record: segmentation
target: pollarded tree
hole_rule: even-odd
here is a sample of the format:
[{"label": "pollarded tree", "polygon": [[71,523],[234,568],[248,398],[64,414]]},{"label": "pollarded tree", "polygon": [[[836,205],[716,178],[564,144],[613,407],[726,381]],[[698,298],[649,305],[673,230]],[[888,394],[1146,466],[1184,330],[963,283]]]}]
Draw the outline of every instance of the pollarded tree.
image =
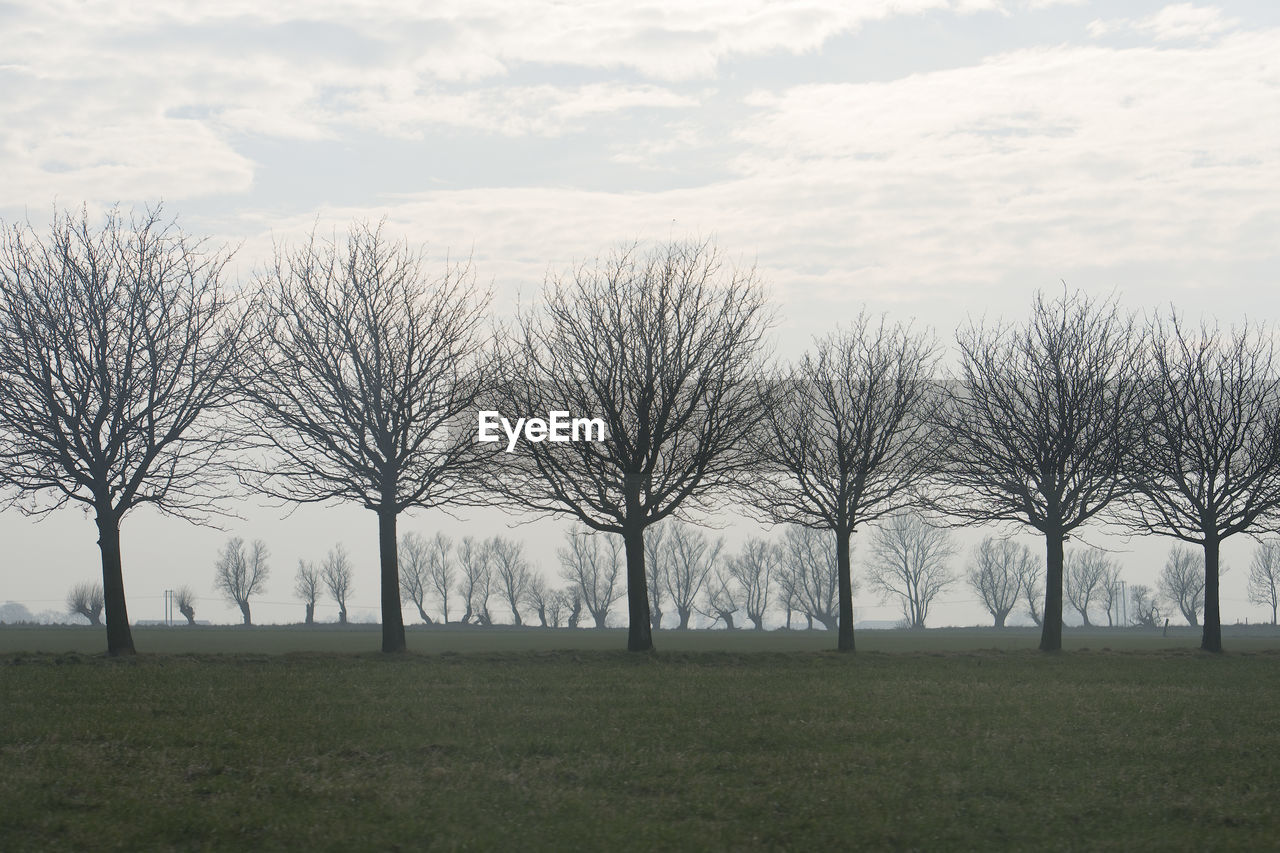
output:
[{"label": "pollarded tree", "polygon": [[995,627],[1003,628],[1009,615],[1017,604],[1027,563],[1034,563],[1034,559],[1028,546],[1008,539],[988,536],[973,550],[967,580],[983,605],[993,617]]},{"label": "pollarded tree", "polygon": [[549,587],[545,578],[538,572],[531,572],[529,582],[525,592],[524,600],[526,605],[531,608],[538,617],[541,627],[551,627],[549,620],[551,605],[556,603],[556,592]]},{"label": "pollarded tree", "polygon": [[816,341],[815,353],[805,355],[780,384],[780,396],[768,410],[757,450],[766,475],[751,485],[750,499],[772,522],[796,524],[830,532],[835,540],[839,595],[838,650],[854,650],[851,554],[851,538],[858,526],[897,513],[913,502],[913,491],[928,472],[929,455],[925,449],[934,380],[940,349],[929,336],[914,333],[907,327],[873,323],[864,311],[850,328]]},{"label": "pollarded tree", "polygon": [[1046,542],[1045,595],[1040,650],[1061,650],[1064,540],[1127,492],[1121,466],[1140,436],[1142,346],[1131,317],[1122,316],[1114,301],[1099,302],[1065,292],[1052,302],[1036,294],[1030,322],[1022,327],[971,325],[957,333],[961,357],[959,380],[948,384],[944,404],[940,407],[933,451],[939,470],[930,504],[941,512],[980,523],[1016,522],[1040,531]]},{"label": "pollarded tree", "polygon": [[108,655],[134,654],[124,589],[120,545],[121,520],[135,507],[149,505],[172,516],[198,521],[216,508],[212,500],[222,493],[219,461],[229,440],[216,418],[235,386],[229,371],[241,360],[242,326],[221,281],[230,255],[188,238],[157,209],[130,220],[113,209],[100,229],[92,226],[87,215],[56,214],[47,241],[28,226],[8,229],[0,242],[0,487],[12,493],[10,503],[26,514],[44,514],[74,502],[95,515],[101,559]]},{"label": "pollarded tree", "polygon": [[1225,334],[1214,324],[1188,328],[1174,312],[1167,321],[1158,317],[1150,323],[1151,367],[1145,389],[1142,428],[1127,470],[1136,499],[1130,502],[1128,520],[1137,530],[1157,533],[1202,546],[1205,565],[1203,650],[1222,652],[1219,588],[1221,542],[1238,533],[1260,533],[1273,523],[1280,509],[1280,367],[1269,330],[1244,326]]},{"label": "pollarded tree", "polygon": [[1158,627],[1160,615],[1158,599],[1149,586],[1139,584],[1130,587],[1131,608],[1133,621],[1139,626],[1153,628]]},{"label": "pollarded tree", "polygon": [[666,536],[667,542],[667,567],[666,586],[677,612],[679,630],[689,629],[690,620],[703,589],[716,566],[723,547],[723,539],[717,539],[713,544],[705,534],[691,525],[673,521]]},{"label": "pollarded tree", "polygon": [[253,332],[253,357],[245,365],[246,428],[265,455],[245,468],[245,479],[266,495],[292,502],[352,501],[372,510],[378,517],[383,652],[405,649],[396,534],[398,515],[410,508],[430,508],[466,497],[481,456],[473,450],[473,420],[482,380],[480,355],[487,296],[476,296],[469,268],[453,265],[434,278],[425,273],[421,254],[385,238],[381,226],[352,225],[344,245],[313,238],[293,252],[278,248],[273,266],[262,276]]},{"label": "pollarded tree", "polygon": [[250,597],[263,591],[269,574],[267,560],[269,553],[262,540],[255,540],[246,554],[243,538],[234,537],[229,539],[221,552],[215,565],[215,588],[230,602],[238,606],[241,612],[244,625],[251,625],[250,606]]},{"label": "pollarded tree", "polygon": [[704,607],[698,609],[712,621],[712,627],[716,621],[723,621],[727,630],[736,629],[735,616],[744,606],[745,594],[741,584],[725,560],[707,579],[704,595]]},{"label": "pollarded tree", "polygon": [[660,629],[663,616],[663,604],[667,597],[666,584],[669,554],[665,535],[668,525],[652,525],[646,532],[644,545],[645,553],[646,584],[649,596],[650,618],[652,630]]},{"label": "pollarded tree", "polygon": [[566,410],[573,417],[600,419],[604,440],[525,442],[496,473],[491,486],[515,504],[537,512],[566,515],[597,531],[621,535],[625,548],[629,651],[644,651],[653,648],[643,540],[648,527],[676,513],[708,508],[740,485],[751,465],[747,437],[757,428],[768,402],[762,394],[760,348],[771,317],[753,270],[728,270],[711,244],[675,242],[645,253],[633,247],[549,281],[540,311],[519,314],[516,332],[499,345],[503,376],[492,408],[517,416]]},{"label": "pollarded tree", "polygon": [[515,540],[496,536],[490,540],[489,546],[493,559],[494,575],[501,597],[505,599],[511,611],[515,626],[524,625],[519,608],[526,598],[531,576],[523,551],[523,544]]},{"label": "pollarded tree", "polygon": [[1028,614],[1037,627],[1043,627],[1043,618],[1039,608],[1045,597],[1044,572],[1042,561],[1038,558],[1020,563],[1020,585],[1023,597],[1028,607]]},{"label": "pollarded tree", "polygon": [[1252,558],[1247,590],[1250,602],[1270,608],[1273,626],[1277,623],[1277,609],[1280,604],[1280,539],[1270,538],[1261,541]]},{"label": "pollarded tree", "polygon": [[[838,629],[839,600],[839,578],[834,537],[822,535],[820,531],[805,526],[790,526],[784,535],[783,545],[782,582],[794,591],[795,605],[806,617],[810,630],[816,620],[827,630],[834,631]],[[857,590],[855,579],[851,577],[851,593]]]},{"label": "pollarded tree", "polygon": [[924,628],[930,607],[941,592],[954,583],[955,577],[949,565],[956,552],[950,536],[945,529],[931,525],[917,514],[901,513],[883,520],[879,523],[871,545],[872,556],[868,571],[871,585],[880,591],[882,599],[897,598],[910,628]]},{"label": "pollarded tree", "polygon": [[477,541],[472,537],[463,537],[457,549],[458,563],[461,573],[458,589],[464,600],[464,614],[461,620],[462,624],[471,624],[473,619],[482,621],[488,618],[488,593],[490,589],[491,561],[491,554],[488,542]]},{"label": "pollarded tree", "polygon": [[764,617],[769,607],[781,558],[781,549],[775,544],[761,538],[753,538],[744,543],[742,552],[729,560],[727,566],[742,591],[741,600],[743,609],[757,630],[763,630]]},{"label": "pollarded tree", "polygon": [[611,606],[626,593],[621,584],[622,565],[620,537],[600,535],[588,529],[571,529],[566,534],[566,546],[558,550],[563,577],[578,593],[581,603],[589,611],[597,628],[605,628]]},{"label": "pollarded tree", "polygon": [[428,625],[432,624],[432,620],[425,610],[425,599],[431,582],[429,577],[430,567],[430,544],[415,532],[408,532],[401,536],[398,558],[402,601],[410,602],[414,604],[423,622]]},{"label": "pollarded tree", "polygon": [[93,581],[76,584],[69,592],[66,600],[67,612],[72,615],[80,615],[87,619],[92,626],[102,626],[101,617],[104,605],[104,595],[102,585]]},{"label": "pollarded tree", "polygon": [[195,625],[194,612],[194,605],[196,598],[192,589],[185,584],[174,591],[174,601],[177,606],[179,611],[186,618],[188,626]]},{"label": "pollarded tree", "polygon": [[1118,571],[1118,565],[1101,549],[1089,547],[1074,550],[1066,555],[1064,570],[1064,591],[1066,599],[1081,616],[1084,628],[1092,626],[1088,613],[1090,606],[1104,595],[1104,589],[1110,585]]},{"label": "pollarded tree", "polygon": [[454,585],[456,575],[451,554],[453,546],[452,540],[438,532],[430,544],[428,560],[428,581],[432,589],[441,601],[442,613],[442,623],[447,624],[449,620],[449,597]]},{"label": "pollarded tree", "polygon": [[1206,578],[1203,555],[1176,544],[1171,550],[1159,578],[1159,589],[1164,599],[1179,610],[1189,625],[1195,627],[1199,626],[1199,615],[1204,610]]},{"label": "pollarded tree", "polygon": [[1108,621],[1108,626],[1114,626],[1121,615],[1120,609],[1123,604],[1122,593],[1122,585],[1120,579],[1122,568],[1119,562],[1115,560],[1109,560],[1105,576],[1099,586],[1098,597],[1099,602],[1104,606]]},{"label": "pollarded tree", "polygon": [[321,572],[312,564],[299,559],[297,571],[295,575],[295,595],[305,603],[305,625],[314,625],[315,606],[320,593],[322,581]]},{"label": "pollarded tree", "polygon": [[340,543],[330,551],[321,567],[321,576],[331,596],[339,608],[339,624],[347,624],[348,618],[347,601],[351,591],[354,572],[344,546]]}]

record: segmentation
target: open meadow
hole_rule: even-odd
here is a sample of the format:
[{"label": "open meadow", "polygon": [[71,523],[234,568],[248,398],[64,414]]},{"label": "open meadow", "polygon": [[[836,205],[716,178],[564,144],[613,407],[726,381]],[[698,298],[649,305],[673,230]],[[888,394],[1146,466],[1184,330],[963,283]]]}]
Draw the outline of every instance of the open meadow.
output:
[{"label": "open meadow", "polygon": [[[1272,629],[1227,633],[1228,655],[1198,653],[1192,631],[1150,636],[1121,632],[1085,642],[1069,633],[1067,652],[1040,655],[1033,631],[862,632],[853,657],[823,650],[832,637],[820,633],[660,632],[657,654],[627,654],[620,631],[411,631],[409,655],[372,653],[378,634],[370,629],[139,629],[134,660],[97,656],[100,630],[6,627],[0,634],[0,850],[151,849],[967,849],[1182,849],[1271,847],[1280,833],[1276,756],[1280,754],[1280,646]],[[303,637],[310,651],[289,651]]]}]

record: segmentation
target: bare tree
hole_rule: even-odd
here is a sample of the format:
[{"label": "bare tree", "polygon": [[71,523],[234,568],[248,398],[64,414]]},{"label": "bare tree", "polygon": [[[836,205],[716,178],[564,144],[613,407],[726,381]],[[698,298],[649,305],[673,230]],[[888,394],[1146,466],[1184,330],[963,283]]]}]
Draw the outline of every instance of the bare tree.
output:
[{"label": "bare tree", "polygon": [[869,581],[880,592],[883,599],[897,598],[910,628],[924,628],[930,607],[940,593],[956,581],[948,562],[957,552],[946,529],[930,525],[917,514],[901,513],[882,520],[878,525],[871,547],[872,557],[869,567]]},{"label": "bare tree", "polygon": [[215,566],[215,588],[230,602],[238,606],[241,612],[244,625],[251,625],[250,606],[250,597],[263,592],[269,572],[267,561],[269,553],[262,540],[255,540],[246,554],[244,539],[234,537],[229,539],[220,553]]},{"label": "bare tree", "polygon": [[1118,571],[1118,567],[1101,549],[1087,547],[1073,550],[1066,555],[1064,570],[1064,591],[1067,600],[1081,616],[1084,627],[1092,627],[1088,614],[1090,606],[1100,597],[1104,596],[1103,590],[1111,583],[1113,575]]},{"label": "bare tree", "polygon": [[429,508],[467,496],[480,456],[473,448],[474,435],[462,421],[474,416],[482,381],[480,328],[488,296],[475,297],[470,268],[450,265],[434,280],[424,273],[421,253],[387,240],[380,225],[353,224],[344,245],[312,238],[296,251],[277,250],[274,264],[261,278],[261,296],[254,329],[254,355],[246,369],[247,429],[266,456],[246,466],[245,479],[265,494],[290,502],[354,501],[378,514],[383,652],[404,650],[396,529],[400,513],[412,507]]},{"label": "bare tree", "polygon": [[1114,626],[1117,620],[1122,618],[1120,610],[1123,603],[1122,594],[1122,587],[1120,579],[1122,568],[1117,560],[1109,560],[1105,575],[1099,587],[1099,600],[1104,606],[1108,621],[1108,626]]},{"label": "bare tree", "polygon": [[506,539],[500,536],[495,536],[490,541],[489,547],[493,558],[494,573],[500,594],[506,601],[512,613],[515,626],[522,626],[523,622],[519,608],[526,598],[531,577],[523,552],[523,544],[513,539]]},{"label": "bare tree", "polygon": [[174,600],[179,610],[186,619],[189,626],[195,625],[194,610],[194,605],[196,598],[192,589],[188,586],[184,585],[174,591]]},{"label": "bare tree", "polygon": [[771,602],[771,594],[775,585],[774,581],[781,561],[781,550],[779,546],[764,539],[753,538],[744,543],[742,552],[729,560],[727,567],[742,591],[742,608],[757,630],[763,630],[764,617]]},{"label": "bare tree", "polygon": [[608,613],[613,604],[626,593],[621,583],[622,566],[620,537],[598,534],[590,529],[571,529],[566,534],[567,545],[558,551],[563,577],[579,595],[582,603],[591,615],[597,629],[606,627]]},{"label": "bare tree", "polygon": [[549,627],[561,627],[570,606],[569,599],[564,589],[548,589],[545,599],[545,606],[546,620]]},{"label": "bare tree", "polygon": [[1277,624],[1277,608],[1280,603],[1280,539],[1270,538],[1261,541],[1252,558],[1248,583],[1248,596],[1251,603],[1271,608],[1272,624]]},{"label": "bare tree", "polygon": [[711,543],[704,533],[689,525],[673,520],[667,534],[668,554],[666,586],[677,612],[679,630],[688,629],[691,616],[706,582],[716,565],[723,546],[723,539]]},{"label": "bare tree", "polygon": [[339,543],[330,551],[321,567],[321,576],[330,594],[339,608],[339,624],[348,624],[347,600],[351,590],[353,579],[353,569],[343,545]]},{"label": "bare tree", "polygon": [[454,585],[456,575],[451,555],[453,545],[452,540],[438,532],[431,542],[428,560],[428,580],[431,587],[440,599],[442,610],[442,623],[447,624],[449,620],[449,597]]},{"label": "bare tree", "polygon": [[479,542],[471,537],[463,537],[457,551],[461,578],[458,589],[463,598],[465,608],[462,624],[470,624],[473,619],[487,618],[488,608],[488,592],[490,588],[491,554],[488,542]]},{"label": "bare tree", "polygon": [[433,623],[424,606],[429,585],[430,544],[416,533],[410,532],[401,535],[398,557],[401,595],[402,601],[414,603],[423,622],[429,625]]},{"label": "bare tree", "polygon": [[102,584],[95,582],[85,582],[74,585],[69,592],[66,599],[67,612],[72,615],[80,615],[87,619],[92,626],[102,626],[101,616],[104,606],[104,594]]},{"label": "bare tree", "polygon": [[295,595],[305,603],[305,625],[314,625],[315,606],[320,593],[322,581],[321,572],[312,564],[299,559],[297,571],[295,575]]},{"label": "bare tree", "polygon": [[39,515],[76,502],[95,515],[101,556],[108,655],[135,653],[126,606],[120,549],[120,524],[134,507],[148,504],[170,515],[198,522],[216,508],[213,497],[222,493],[219,461],[229,439],[215,417],[233,390],[228,371],[239,361],[242,335],[221,282],[230,255],[189,239],[156,208],[134,220],[110,210],[101,229],[92,228],[87,215],[56,214],[46,242],[30,226],[9,228],[0,243],[0,487],[14,492],[9,502],[25,514]]},{"label": "bare tree", "polygon": [[1199,615],[1204,609],[1205,576],[1204,556],[1184,547],[1175,544],[1171,549],[1160,575],[1158,583],[1161,595],[1181,612],[1188,624],[1194,627],[1199,626]]},{"label": "bare tree", "polygon": [[1145,585],[1137,584],[1130,588],[1131,607],[1134,621],[1138,626],[1153,628],[1158,627],[1160,615],[1158,600],[1151,588]]},{"label": "bare tree", "polygon": [[733,630],[737,627],[735,623],[735,616],[743,608],[745,596],[742,586],[727,564],[721,563],[706,581],[704,607],[698,609],[706,616],[712,620],[712,626],[718,621],[723,621],[727,630]]},{"label": "bare tree", "polygon": [[774,523],[791,523],[828,531],[835,538],[839,594],[838,650],[854,650],[851,553],[850,539],[859,525],[897,513],[913,501],[912,492],[928,471],[929,454],[924,452],[935,368],[941,351],[930,336],[913,333],[909,327],[873,323],[864,311],[850,328],[816,341],[815,353],[806,355],[784,380],[782,398],[769,408],[758,451],[767,475],[753,487],[752,501]]},{"label": "bare tree", "polygon": [[575,629],[580,626],[582,603],[581,592],[577,584],[572,584],[567,588],[559,592],[567,614],[566,621],[567,627]]},{"label": "bare tree", "polygon": [[1042,627],[1043,619],[1039,606],[1045,599],[1044,574],[1044,568],[1040,559],[1036,558],[1020,564],[1020,584],[1023,596],[1028,608],[1028,613],[1036,627]]},{"label": "bare tree", "polygon": [[1262,532],[1280,510],[1280,369],[1269,330],[1243,326],[1225,334],[1214,324],[1188,328],[1174,311],[1168,321],[1158,317],[1150,323],[1151,369],[1143,406],[1143,429],[1127,470],[1137,499],[1130,502],[1128,519],[1134,527],[1203,546],[1205,566],[1203,649],[1214,653],[1222,650],[1219,588],[1221,543],[1234,534]]},{"label": "bare tree", "polygon": [[668,571],[669,552],[665,545],[666,541],[665,533],[669,525],[653,525],[647,530],[644,538],[646,581],[649,598],[650,620],[652,629],[656,631],[660,628],[663,617],[663,604],[666,598],[666,582]]},{"label": "bare tree", "polygon": [[[823,625],[826,630],[835,631],[838,627],[839,601],[839,578],[834,537],[824,536],[817,530],[802,526],[790,526],[784,535],[783,548],[782,582],[794,591],[795,605],[806,617],[811,630],[815,620]],[[855,579],[851,578],[851,593],[856,590]]]},{"label": "bare tree", "polygon": [[930,504],[944,513],[977,522],[1018,522],[1043,533],[1046,544],[1045,598],[1040,649],[1046,651],[1061,650],[1064,547],[1066,538],[1125,493],[1121,461],[1138,438],[1142,347],[1131,317],[1122,317],[1114,301],[1094,302],[1081,294],[1065,294],[1052,302],[1036,294],[1030,322],[1022,327],[971,325],[957,333],[962,362],[958,382],[948,384],[944,404],[940,408],[933,452],[939,464],[937,487]]},{"label": "bare tree", "polygon": [[495,478],[493,487],[515,503],[538,512],[569,515],[593,530],[622,535],[625,548],[629,651],[644,651],[653,648],[643,544],[646,528],[676,513],[705,507],[740,484],[752,461],[746,438],[757,426],[768,403],[761,393],[759,347],[770,321],[763,292],[752,270],[727,270],[710,243],[672,243],[645,254],[633,247],[549,281],[541,312],[520,314],[517,332],[500,346],[504,374],[494,409],[522,413],[563,411],[600,420],[604,441],[527,442]]},{"label": "bare tree", "polygon": [[531,572],[524,598],[525,604],[533,610],[537,616],[541,627],[551,627],[549,621],[549,612],[556,596],[555,590],[550,589],[545,578],[539,572]]},{"label": "bare tree", "polygon": [[1001,628],[1005,627],[1007,617],[1017,604],[1022,587],[1023,578],[1028,572],[1028,565],[1034,565],[1035,561],[1028,546],[1007,538],[997,539],[988,535],[973,551],[968,574],[969,585],[977,593],[982,604],[994,618],[994,627]]}]

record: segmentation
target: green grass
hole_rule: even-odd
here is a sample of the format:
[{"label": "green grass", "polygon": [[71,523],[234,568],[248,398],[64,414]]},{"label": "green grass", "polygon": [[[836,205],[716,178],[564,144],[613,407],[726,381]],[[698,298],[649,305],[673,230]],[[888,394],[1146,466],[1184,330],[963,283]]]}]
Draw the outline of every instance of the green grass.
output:
[{"label": "green grass", "polygon": [[[664,651],[654,656],[582,649],[435,655],[322,654],[148,655],[120,661],[77,654],[6,654],[0,669],[0,850],[155,849],[975,849],[1183,849],[1272,847],[1280,827],[1275,756],[1280,755],[1280,654],[1270,651],[1211,656],[1184,649],[1147,652],[1078,651],[1049,656],[1027,651],[865,653]],[[350,631],[364,643],[377,633]]]}]

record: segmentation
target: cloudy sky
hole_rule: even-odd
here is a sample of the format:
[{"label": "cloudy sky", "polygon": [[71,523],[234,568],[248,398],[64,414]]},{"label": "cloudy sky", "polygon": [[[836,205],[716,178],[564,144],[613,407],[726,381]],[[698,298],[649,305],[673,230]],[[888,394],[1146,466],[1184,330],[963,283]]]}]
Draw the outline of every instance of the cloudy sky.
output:
[{"label": "cloudy sky", "polygon": [[[1078,0],[812,0],[808,2],[324,2],[42,2],[0,4],[0,218],[42,223],[54,207],[165,204],[187,230],[237,247],[236,275],[246,283],[277,241],[362,218],[381,219],[440,258],[469,254],[501,311],[535,293],[545,275],[625,241],[708,236],[738,262],[757,265],[780,311],[776,349],[785,358],[862,306],[936,329],[945,341],[964,318],[1022,318],[1034,289],[1069,287],[1119,296],[1134,311],[1167,305],[1226,321],[1279,319],[1280,203],[1280,6],[1270,2],[1086,2]],[[260,619],[295,619],[289,582],[298,557],[319,558],[331,540],[343,539],[358,563],[356,611],[376,611],[376,545],[373,514],[347,509],[307,509],[286,520],[248,504],[223,533],[140,515],[126,520],[124,552],[132,618],[158,618],[163,588],[190,582],[205,599],[201,617],[232,619],[208,587],[214,553],[227,532],[268,540],[276,567]],[[92,522],[71,511],[39,524],[5,511],[0,597],[54,609],[68,585],[97,571]],[[1249,544],[1226,550],[1238,568],[1224,580],[1224,620],[1262,615],[1243,600]],[[1124,552],[1130,582],[1153,582],[1166,541]],[[494,521],[475,515],[464,526],[428,513],[401,526],[489,533]],[[554,536],[519,528],[545,572],[554,572]],[[937,621],[973,624],[980,615],[958,590]],[[861,599],[869,618],[893,615]]]}]

